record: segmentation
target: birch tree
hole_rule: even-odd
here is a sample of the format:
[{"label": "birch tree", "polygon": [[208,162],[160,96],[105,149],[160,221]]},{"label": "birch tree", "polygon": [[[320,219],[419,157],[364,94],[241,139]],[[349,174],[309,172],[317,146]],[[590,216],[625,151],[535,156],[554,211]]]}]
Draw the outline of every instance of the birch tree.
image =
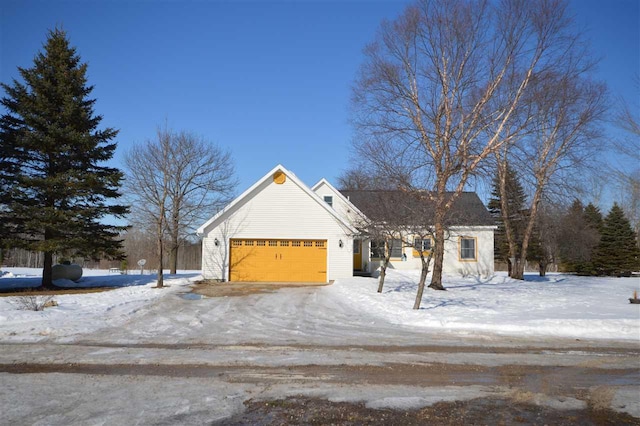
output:
[{"label": "birch tree", "polygon": [[375,40],[364,51],[365,59],[353,89],[353,121],[356,132],[355,152],[366,155],[393,180],[399,170],[411,179],[398,178],[396,185],[409,191],[428,190],[434,207],[433,224],[435,238],[433,272],[430,288],[443,289],[442,278],[444,248],[445,220],[454,202],[487,159],[505,144],[511,143],[509,126],[534,75],[558,64],[562,56],[572,52],[574,39],[569,36],[571,22],[567,17],[566,2],[561,0],[506,0],[493,3],[486,0],[419,0],[394,21],[383,23]]},{"label": "birch tree", "polygon": [[[599,127],[606,110],[606,89],[603,84],[586,79],[582,74],[583,67],[579,60],[572,67],[566,63],[563,74],[554,73],[538,76],[531,85],[527,101],[527,112],[524,130],[517,138],[517,143],[505,145],[496,155],[498,162],[498,177],[506,177],[507,163],[514,157],[518,163],[518,168],[528,177],[531,195],[523,233],[519,242],[514,239],[512,234],[506,232],[511,255],[517,257],[511,272],[511,278],[524,280],[524,271],[529,247],[538,218],[539,208],[550,185],[556,179],[555,188],[561,187],[571,180],[570,175],[580,169],[588,158],[593,158],[594,148],[600,136]],[[502,218],[506,225],[513,227],[513,217],[509,213],[505,201],[507,197],[506,183],[502,181],[500,185],[503,213]]]}]

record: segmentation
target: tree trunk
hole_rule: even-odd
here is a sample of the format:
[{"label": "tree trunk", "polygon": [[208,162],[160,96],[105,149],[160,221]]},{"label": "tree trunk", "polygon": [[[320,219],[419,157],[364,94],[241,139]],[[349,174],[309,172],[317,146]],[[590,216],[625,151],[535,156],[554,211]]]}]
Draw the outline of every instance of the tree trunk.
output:
[{"label": "tree trunk", "polygon": [[[500,194],[500,203],[501,215],[503,222],[507,241],[509,249],[508,276],[515,279],[519,269],[519,260],[517,256],[518,249],[514,234],[511,213],[509,210],[508,200],[509,196],[507,189],[507,170],[506,153],[503,160],[499,155],[501,154],[497,153],[498,163],[499,188]],[[512,258],[515,262],[510,262]]]},{"label": "tree trunk", "polygon": [[157,288],[164,288],[163,281],[163,257],[164,251],[162,233],[162,227],[161,223],[158,227],[158,233],[157,246],[158,258],[157,281]]},{"label": "tree trunk", "polygon": [[[177,216],[176,215],[179,210],[180,206],[174,204],[173,209],[171,221],[172,221],[171,236],[170,258],[169,261],[170,274],[176,274],[177,270],[178,257],[180,228],[180,224]],[[174,196],[174,200],[177,200],[178,198]]]},{"label": "tree trunk", "polygon": [[386,275],[386,270],[390,261],[391,253],[391,246],[390,248],[387,242],[385,242],[385,257],[383,262],[380,267],[380,272],[378,289],[377,292],[380,293],[382,292]]},{"label": "tree trunk", "polygon": [[382,263],[380,267],[380,271],[378,287],[377,291],[378,293],[382,293],[386,272],[387,263],[386,261]]},{"label": "tree trunk", "polygon": [[418,285],[418,289],[415,300],[414,304],[413,309],[419,309],[420,307],[426,280],[429,270],[429,265],[431,258],[431,253],[425,263],[424,257],[421,252],[420,255],[422,266],[421,274],[420,279]]},{"label": "tree trunk", "polygon": [[42,287],[49,289],[54,288],[52,281],[53,254],[49,252],[44,252],[44,264],[42,280]]},{"label": "tree trunk", "polygon": [[444,229],[440,221],[436,220],[435,229],[435,243],[433,257],[434,255],[434,265],[432,279],[429,288],[437,290],[445,290],[442,284],[443,261],[444,253]]},{"label": "tree trunk", "polygon": [[527,226],[524,233],[521,246],[519,262],[515,270],[513,278],[517,279],[524,280],[524,271],[526,262],[529,243],[531,236],[533,233],[534,226],[541,195],[541,186],[538,186],[534,195],[529,212]]},{"label": "tree trunk", "polygon": [[178,241],[172,238],[170,251],[169,266],[170,270],[170,274],[176,274],[177,272],[177,264],[179,245]]},{"label": "tree trunk", "polygon": [[545,261],[540,261],[539,264],[539,276],[542,277],[546,276],[547,264],[547,262]]}]

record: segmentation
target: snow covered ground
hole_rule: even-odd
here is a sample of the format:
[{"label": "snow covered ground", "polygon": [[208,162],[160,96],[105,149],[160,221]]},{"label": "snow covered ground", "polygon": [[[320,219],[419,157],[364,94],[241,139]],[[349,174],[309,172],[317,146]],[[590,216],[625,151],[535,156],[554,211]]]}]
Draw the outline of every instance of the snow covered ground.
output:
[{"label": "snow covered ground", "polygon": [[[287,288],[271,293],[234,297],[189,299],[184,297],[201,275],[193,270],[166,277],[166,289],[156,289],[154,275],[118,275],[103,271],[85,271],[81,285],[118,287],[104,292],[53,296],[59,305],[37,312],[19,309],[18,296],[0,297],[0,365],[8,366],[21,363],[59,367],[61,372],[21,374],[0,372],[0,404],[8,408],[0,413],[0,424],[150,424],[207,423],[243,411],[243,401],[304,395],[338,401],[365,401],[369,407],[419,407],[439,401],[510,395],[513,387],[481,382],[471,386],[453,382],[447,386],[377,384],[340,382],[331,371],[331,367],[407,365],[417,369],[437,363],[491,367],[510,366],[549,366],[549,375],[539,379],[540,383],[559,379],[555,367],[598,369],[596,384],[606,384],[615,391],[611,407],[640,417],[636,355],[640,342],[640,305],[629,304],[628,298],[640,287],[639,278],[595,278],[553,274],[543,279],[531,276],[524,282],[511,280],[501,273],[489,278],[445,277],[446,291],[425,290],[421,310],[412,310],[419,271],[390,271],[383,292],[378,295],[376,278],[352,277],[324,287]],[[40,271],[6,268],[0,274],[0,288],[9,289],[39,283]],[[533,395],[548,400],[545,405],[582,409],[587,405],[573,394]],[[75,365],[131,368],[130,373],[91,374],[73,371]],[[180,375],[178,366],[205,372],[203,376]],[[316,378],[294,371],[315,366],[321,371]],[[135,369],[147,366],[176,373],[141,373]],[[458,348],[468,344],[469,350],[435,350],[437,344]],[[511,351],[510,346],[535,347]]]},{"label": "snow covered ground", "polygon": [[[416,331],[462,335],[488,334],[521,337],[546,337],[592,339],[608,339],[640,342],[640,305],[629,304],[628,298],[640,289],[640,278],[604,278],[551,274],[545,278],[531,276],[524,282],[512,280],[501,272],[490,278],[466,277],[445,277],[446,291],[425,290],[420,311],[412,309],[419,271],[390,271],[382,294],[376,293],[377,279],[358,277],[336,281],[332,286],[281,290],[273,294],[248,296],[244,298],[216,298],[190,301],[176,296],[190,290],[189,286],[201,277],[195,270],[164,278],[169,287],[163,290],[154,289],[155,275],[123,275],[87,270],[78,285],[121,287],[107,292],[55,296],[58,306],[39,312],[20,310],[16,297],[0,297],[0,340],[25,341],[87,337],[96,330],[118,326],[121,341],[136,341],[140,338],[155,341],[203,341],[214,343],[261,342],[282,339],[282,343],[346,344],[353,341],[365,341],[383,328],[386,334],[392,330],[412,334]],[[0,288],[34,286],[41,271],[6,267],[0,280]],[[218,328],[214,337],[210,331],[213,325]]]}]

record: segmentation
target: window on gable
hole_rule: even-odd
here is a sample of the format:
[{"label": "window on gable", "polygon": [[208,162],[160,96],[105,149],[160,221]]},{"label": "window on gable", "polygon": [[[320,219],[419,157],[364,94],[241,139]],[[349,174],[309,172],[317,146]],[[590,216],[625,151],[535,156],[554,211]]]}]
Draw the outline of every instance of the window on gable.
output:
[{"label": "window on gable", "polygon": [[460,237],[459,243],[460,255],[460,259],[464,261],[476,261],[476,238],[472,237]]},{"label": "window on gable", "polygon": [[333,197],[331,196],[324,196],[324,200],[328,205],[332,207],[333,203]]}]

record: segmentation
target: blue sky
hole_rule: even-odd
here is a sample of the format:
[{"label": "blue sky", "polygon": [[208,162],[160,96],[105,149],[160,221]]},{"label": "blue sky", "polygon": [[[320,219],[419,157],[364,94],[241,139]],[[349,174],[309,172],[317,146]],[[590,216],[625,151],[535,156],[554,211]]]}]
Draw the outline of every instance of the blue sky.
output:
[{"label": "blue sky", "polygon": [[[290,169],[310,186],[324,176],[332,182],[348,165],[352,132],[348,122],[350,88],[362,59],[362,49],[374,36],[381,20],[395,18],[409,2],[403,1],[169,1],[28,1],[3,0],[0,5],[0,81],[7,83],[18,76],[17,66],[31,67],[34,56],[42,47],[48,29],[61,24],[83,60],[89,64],[89,83],[95,85],[96,112],[104,116],[103,125],[120,129],[118,150],[113,163],[119,166],[129,145],[154,137],[156,127],[166,121],[174,129],[191,131],[232,151],[239,180],[238,194],[278,163]],[[614,97],[622,97],[640,109],[639,89],[634,80],[640,73],[640,3],[636,0],[575,0],[571,5],[578,26],[586,31],[594,51],[602,60],[596,77],[607,82]]]}]

